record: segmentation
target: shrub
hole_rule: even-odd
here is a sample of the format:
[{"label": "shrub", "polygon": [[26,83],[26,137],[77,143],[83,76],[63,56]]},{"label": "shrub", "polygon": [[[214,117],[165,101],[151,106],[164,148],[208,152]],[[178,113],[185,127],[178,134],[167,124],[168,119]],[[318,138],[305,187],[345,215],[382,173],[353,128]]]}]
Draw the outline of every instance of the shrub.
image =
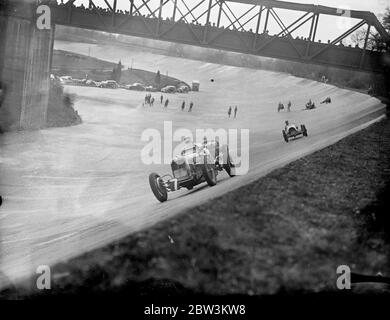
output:
[{"label": "shrub", "polygon": [[64,93],[63,87],[58,80],[51,80],[50,85],[49,99],[47,115],[47,127],[60,127],[76,125],[82,123],[82,119],[74,108],[74,103],[75,97],[67,93]]}]

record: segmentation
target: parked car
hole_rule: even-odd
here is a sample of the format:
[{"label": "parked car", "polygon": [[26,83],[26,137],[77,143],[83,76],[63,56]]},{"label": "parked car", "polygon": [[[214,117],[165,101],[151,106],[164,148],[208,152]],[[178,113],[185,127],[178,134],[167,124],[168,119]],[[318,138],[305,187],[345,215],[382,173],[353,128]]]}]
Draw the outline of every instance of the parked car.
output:
[{"label": "parked car", "polygon": [[148,86],[144,88],[146,89],[145,90],[149,92],[157,92],[158,90],[152,86]]},{"label": "parked car", "polygon": [[166,93],[175,93],[176,91],[176,87],[174,86],[167,86],[163,88],[162,87],[161,92]]},{"label": "parked car", "polygon": [[62,85],[63,84],[71,84],[73,81],[71,76],[63,76],[59,77],[59,79]]},{"label": "parked car", "polygon": [[100,85],[100,88],[106,88],[117,89],[119,86],[117,82],[113,80],[108,80],[106,81],[102,81]]},{"label": "parked car", "polygon": [[180,93],[188,93],[190,90],[191,89],[187,86],[181,86],[181,88],[180,86],[178,90],[177,88],[177,92]]},{"label": "parked car", "polygon": [[81,85],[84,84],[84,80],[82,79],[72,79],[70,82],[73,84],[77,85]]},{"label": "parked car", "polygon": [[143,84],[139,83],[134,83],[130,85],[125,86],[127,87],[125,88],[129,90],[140,91],[145,91],[145,86]]}]

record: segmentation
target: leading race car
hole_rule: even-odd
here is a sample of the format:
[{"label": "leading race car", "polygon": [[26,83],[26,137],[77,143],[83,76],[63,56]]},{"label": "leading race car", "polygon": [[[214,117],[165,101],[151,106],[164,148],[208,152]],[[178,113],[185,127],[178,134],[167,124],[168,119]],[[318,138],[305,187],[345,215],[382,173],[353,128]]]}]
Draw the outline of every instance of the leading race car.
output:
[{"label": "leading race car", "polygon": [[156,172],[149,175],[149,183],[153,193],[160,202],[165,202],[168,198],[168,192],[176,191],[182,188],[190,190],[195,186],[205,182],[210,186],[216,185],[218,172],[224,170],[227,172],[230,177],[234,177],[234,164],[229,154],[228,146],[224,146],[220,148],[219,143],[215,141],[209,142],[206,141],[202,144],[193,144],[184,148],[180,155],[176,156],[171,163],[172,175],[168,174],[160,177]]},{"label": "leading race car", "polygon": [[282,132],[283,137],[286,143],[288,143],[290,138],[294,138],[294,139],[299,136],[302,136],[307,137],[308,135],[308,133],[305,125],[301,124],[300,129],[297,125],[293,124],[290,124],[287,120],[285,123],[285,128]]}]

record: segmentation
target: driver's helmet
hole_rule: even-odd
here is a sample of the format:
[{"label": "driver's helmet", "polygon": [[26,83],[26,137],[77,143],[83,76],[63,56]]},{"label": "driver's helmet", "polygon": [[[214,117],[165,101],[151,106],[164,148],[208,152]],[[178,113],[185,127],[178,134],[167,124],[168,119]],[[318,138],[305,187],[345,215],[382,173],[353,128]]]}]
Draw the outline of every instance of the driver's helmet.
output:
[{"label": "driver's helmet", "polygon": [[289,121],[286,120],[285,123],[286,127],[287,126],[289,125]]},{"label": "driver's helmet", "polygon": [[204,136],[203,140],[203,144],[206,145],[207,145],[208,141],[206,136]]}]

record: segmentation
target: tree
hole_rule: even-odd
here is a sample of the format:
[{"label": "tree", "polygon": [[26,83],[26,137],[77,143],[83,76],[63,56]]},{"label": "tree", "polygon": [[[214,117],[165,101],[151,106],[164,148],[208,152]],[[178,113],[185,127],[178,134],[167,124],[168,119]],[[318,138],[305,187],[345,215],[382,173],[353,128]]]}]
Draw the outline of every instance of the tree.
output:
[{"label": "tree", "polygon": [[[363,49],[367,33],[367,28],[363,28],[358,30],[353,34],[351,36],[351,41],[354,46],[358,46]],[[371,30],[368,38],[367,45],[367,49],[372,50],[374,49],[375,45],[375,33]]]},{"label": "tree", "polygon": [[386,11],[383,18],[382,19],[382,23],[385,29],[389,32],[390,32],[390,7],[388,7],[387,6]]},{"label": "tree", "polygon": [[110,80],[114,80],[119,83],[121,79],[121,74],[123,66],[121,63],[121,61],[119,61],[119,63],[113,69],[111,75]]},{"label": "tree", "polygon": [[156,74],[155,80],[155,84],[157,88],[160,88],[161,84],[161,75],[159,69]]},{"label": "tree", "polygon": [[[371,28],[367,43],[367,49],[379,51],[384,52],[389,50],[390,44],[385,42],[379,34]],[[367,28],[357,30],[353,35],[352,33],[351,37],[352,43],[359,46],[363,48],[367,33]],[[382,19],[382,23],[386,31],[390,34],[390,8],[388,7],[385,12]]]}]

